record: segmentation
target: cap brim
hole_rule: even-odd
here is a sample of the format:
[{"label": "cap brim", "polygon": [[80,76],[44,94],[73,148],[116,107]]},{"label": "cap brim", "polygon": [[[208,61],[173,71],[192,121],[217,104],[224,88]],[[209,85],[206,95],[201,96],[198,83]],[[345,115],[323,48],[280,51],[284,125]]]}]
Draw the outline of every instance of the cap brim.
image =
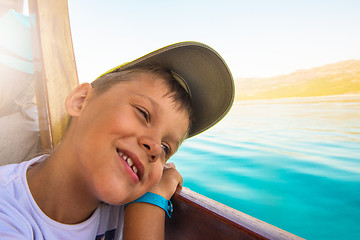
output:
[{"label": "cap brim", "polygon": [[112,69],[108,73],[117,70],[124,70],[131,67],[138,67],[147,66],[153,64],[159,64],[167,67],[181,76],[186,82],[191,92],[193,108],[193,121],[188,138],[196,135],[206,130],[217,123],[227,114],[230,109],[234,99],[234,83],[232,75],[226,63],[218,53],[207,45],[197,42],[183,42],[170,45],[155,51],[135,60]]}]

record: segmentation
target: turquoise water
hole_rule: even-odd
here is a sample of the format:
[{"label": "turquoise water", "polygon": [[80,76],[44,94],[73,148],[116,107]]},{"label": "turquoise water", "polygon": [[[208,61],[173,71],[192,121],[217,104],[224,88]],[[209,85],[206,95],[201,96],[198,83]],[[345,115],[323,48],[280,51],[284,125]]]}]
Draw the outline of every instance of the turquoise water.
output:
[{"label": "turquoise water", "polygon": [[190,189],[292,233],[307,239],[329,240],[334,239],[360,239],[360,95],[347,96],[244,101],[235,103],[230,113],[223,121],[207,132],[185,142],[173,160],[184,177],[184,185]]}]

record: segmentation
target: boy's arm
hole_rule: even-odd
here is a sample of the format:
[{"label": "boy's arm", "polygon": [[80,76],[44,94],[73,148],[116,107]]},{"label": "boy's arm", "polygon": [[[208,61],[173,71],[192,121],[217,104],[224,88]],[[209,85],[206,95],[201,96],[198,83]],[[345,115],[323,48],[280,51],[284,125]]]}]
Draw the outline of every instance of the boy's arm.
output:
[{"label": "boy's arm", "polygon": [[[125,214],[123,234],[123,240],[139,240],[143,239],[150,240],[159,240],[164,239],[165,225],[165,219],[166,215],[165,211],[161,208],[151,204],[138,202],[127,205],[125,209]],[[162,196],[169,200],[174,193],[178,185],[182,186],[182,178],[178,171],[175,169],[175,165],[171,163],[165,164],[163,175],[160,183],[149,191]]]}]

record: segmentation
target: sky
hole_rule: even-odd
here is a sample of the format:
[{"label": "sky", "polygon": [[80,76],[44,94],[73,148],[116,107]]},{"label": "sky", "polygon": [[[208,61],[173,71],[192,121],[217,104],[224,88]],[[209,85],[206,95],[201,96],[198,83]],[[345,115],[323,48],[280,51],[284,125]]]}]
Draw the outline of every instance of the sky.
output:
[{"label": "sky", "polygon": [[360,59],[360,1],[356,0],[237,0],[184,0],[180,1],[168,0],[134,0],[130,1],[116,0],[68,0],[71,28],[78,73],[80,82],[89,82],[111,68],[142,56],[152,51],[170,44],[183,41],[196,41],[204,43],[213,48],[224,58],[235,78],[243,77],[271,77],[336,62],[353,59]]}]

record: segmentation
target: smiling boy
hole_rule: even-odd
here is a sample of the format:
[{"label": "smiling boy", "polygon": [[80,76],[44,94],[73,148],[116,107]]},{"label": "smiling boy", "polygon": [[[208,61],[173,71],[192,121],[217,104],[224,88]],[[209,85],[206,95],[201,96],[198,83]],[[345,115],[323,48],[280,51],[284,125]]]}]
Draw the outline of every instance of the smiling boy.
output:
[{"label": "smiling boy", "polygon": [[[178,149],[183,140],[199,133],[214,125],[228,112],[233,100],[233,82],[231,74],[225,63],[215,51],[202,43],[185,42],[168,46],[129,63],[115,68],[100,77],[91,84],[85,83],[77,87],[66,100],[65,107],[72,119],[61,142],[52,154],[42,156],[18,165],[10,165],[0,168],[0,235],[2,239],[121,239],[163,239],[164,235],[164,220],[166,207],[161,206],[162,199],[169,200],[178,186],[182,184],[182,178],[173,165],[165,163]],[[143,201],[144,196],[151,196],[151,201]]]}]

